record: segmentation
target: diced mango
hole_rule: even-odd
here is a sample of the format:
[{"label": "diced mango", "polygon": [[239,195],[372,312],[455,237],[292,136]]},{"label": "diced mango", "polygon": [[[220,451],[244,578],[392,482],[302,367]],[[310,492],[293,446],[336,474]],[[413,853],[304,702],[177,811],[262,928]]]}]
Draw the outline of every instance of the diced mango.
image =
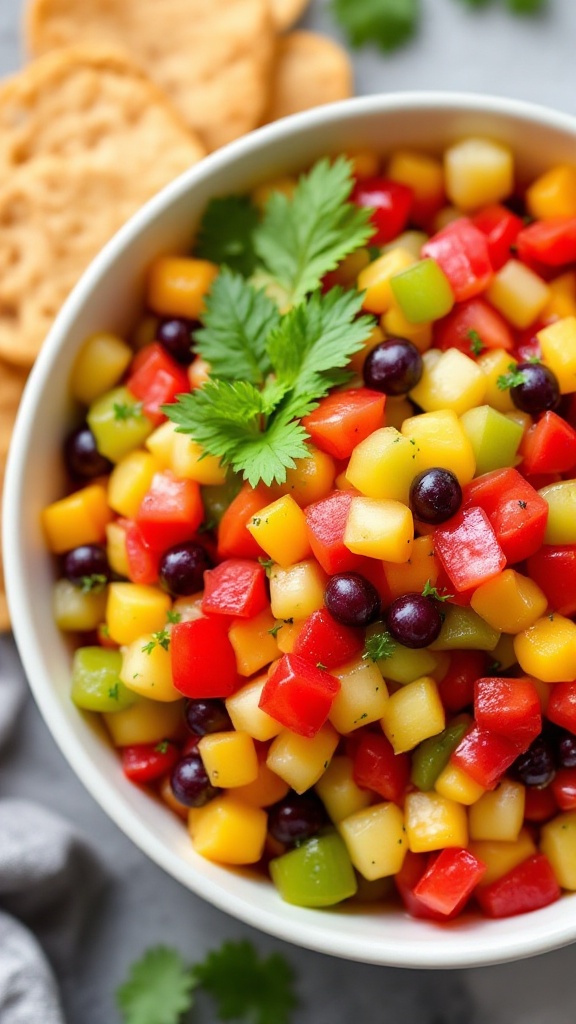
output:
[{"label": "diced mango", "polygon": [[421,593],[427,582],[432,586],[436,585],[439,569],[438,564],[434,556],[434,549],[433,536],[429,535],[415,538],[412,547],[412,551],[408,562],[402,564],[387,562],[383,563],[384,577],[392,600],[407,593]]},{"label": "diced mango", "polygon": [[287,783],[269,769],[264,760],[259,758],[257,776],[252,782],[235,788],[234,796],[241,801],[257,807],[268,807],[284,798],[289,793],[289,787]]},{"label": "diced mango", "polygon": [[576,272],[571,270],[559,275],[549,282],[549,300],[542,312],[542,317],[545,322],[576,316]]},{"label": "diced mango", "polygon": [[49,550],[56,554],[61,554],[83,544],[102,543],[105,538],[105,527],[112,518],[112,514],[108,506],[106,491],[101,484],[91,484],[45,507],[42,513],[42,523]]},{"label": "diced mango", "polygon": [[551,168],[535,179],[527,189],[525,198],[527,208],[531,216],[539,220],[554,217],[572,217],[576,215],[576,168],[570,165],[562,164]]},{"label": "diced mango", "polygon": [[418,384],[411,390],[410,397],[426,412],[448,409],[452,409],[459,416],[469,410],[481,405],[485,398],[486,384],[484,375],[474,360],[455,348],[449,348],[437,358],[435,350],[429,350],[423,357],[423,374]]},{"label": "diced mango", "polygon": [[484,788],[459,767],[449,762],[436,779],[434,788],[441,795],[462,805],[473,805],[485,792]]},{"label": "diced mango", "polygon": [[253,738],[245,732],[233,730],[209,733],[198,741],[198,749],[206,772],[212,785],[224,789],[229,789],[254,783],[258,776],[258,760]]},{"label": "diced mango", "polygon": [[496,273],[487,291],[487,298],[506,318],[514,326],[522,330],[534,322],[549,300],[549,287],[537,274],[524,264],[512,258]]},{"label": "diced mango", "polygon": [[123,582],[112,582],[108,588],[108,598],[106,612],[106,620],[111,638],[120,645],[129,644],[138,639],[145,634],[157,632],[164,628],[167,620],[167,613],[171,606],[171,598],[156,587]]},{"label": "diced mango", "polygon": [[324,606],[324,594],[327,577],[317,562],[311,559],[283,568],[278,565],[273,565],[270,571],[270,594],[272,615],[277,619],[291,619],[302,620]]},{"label": "diced mango", "polygon": [[407,793],[405,804],[405,824],[408,840],[409,849],[416,853],[438,850],[448,847],[466,847],[468,840],[467,815],[465,807],[461,804],[446,798],[436,792],[416,792]]},{"label": "diced mango", "polygon": [[332,725],[327,721],[313,738],[306,738],[284,729],[270,744],[267,759],[268,767],[284,780],[298,793],[302,793],[316,784],[328,767],[340,739],[339,735]]},{"label": "diced mango", "polygon": [[506,413],[516,410],[511,397],[509,388],[498,388],[497,380],[508,373],[511,361],[510,353],[503,349],[496,348],[487,350],[481,353],[477,360],[477,365],[482,371],[486,378],[486,386],[485,401],[489,406],[502,413]]},{"label": "diced mango", "polygon": [[506,198],[512,193],[514,185],[514,158],[511,148],[492,139],[480,137],[469,137],[448,147],[444,154],[445,187],[448,198],[461,210],[470,211],[486,205],[497,203]]},{"label": "diced mango", "polygon": [[439,467],[451,470],[457,477],[461,485],[470,482],[475,472],[475,461],[472,447],[454,410],[445,409],[410,417],[404,421],[401,430],[402,434],[415,442],[418,451],[417,455],[420,471],[435,467]]},{"label": "diced mango", "polygon": [[417,221],[426,220],[442,205],[444,194],[444,169],[441,161],[435,157],[425,153],[406,149],[395,150],[392,155],[387,168],[387,176],[392,179],[408,186],[413,190],[416,213],[421,215]]},{"label": "diced mango", "polygon": [[409,252],[399,247],[395,247],[386,252],[365,267],[358,276],[357,285],[359,291],[364,292],[363,301],[363,308],[369,312],[379,314],[386,312],[390,307],[394,299],[390,284],[390,278],[415,263],[415,257]]},{"label": "diced mango", "polygon": [[[390,307],[381,317],[380,321],[382,328],[387,336],[393,336],[405,338],[411,341],[422,354],[431,347],[433,338],[431,322],[426,322],[414,324],[409,322],[398,305],[394,302]],[[386,421],[390,423],[388,416]]]},{"label": "diced mango", "polygon": [[149,452],[138,449],[129,453],[121,460],[116,465],[110,474],[108,486],[108,501],[111,508],[120,515],[129,518],[134,518],[142,500],[149,488],[154,475],[163,468],[157,459]]},{"label": "diced mango", "polygon": [[174,736],[181,728],[183,717],[183,701],[178,702],[162,703],[141,697],[137,702],[124,710],[112,713],[104,713],[103,717],[114,746],[121,747],[138,744],[156,743]]},{"label": "diced mango", "polygon": [[338,830],[344,840],[354,867],[366,878],[370,880],[395,875],[400,871],[407,851],[407,843],[402,810],[395,803],[387,802],[378,804],[359,810],[339,822]]},{"label": "diced mango", "polygon": [[445,726],[445,714],[435,680],[430,677],[422,677],[404,686],[391,695],[384,709],[382,720],[382,727],[395,752],[400,753],[411,750],[424,740],[441,732]]},{"label": "diced mango", "polygon": [[332,489],[336,472],[336,466],[332,457],[326,453],[309,445],[309,457],[297,459],[295,467],[287,469],[285,483],[272,485],[266,489],[272,500],[288,493],[301,508],[306,506],[327,496]]},{"label": "diced mango", "polygon": [[537,847],[528,831],[524,829],[519,834],[515,841],[475,840],[470,841],[468,848],[472,854],[480,859],[486,866],[486,871],[482,879],[482,885],[487,885],[506,874],[529,857],[537,852]]},{"label": "diced mango", "polygon": [[220,485],[226,482],[226,470],[217,456],[208,455],[200,445],[186,434],[175,432],[173,440],[171,459],[171,468],[177,477],[194,480],[203,485]]},{"label": "diced mango", "polygon": [[558,815],[541,827],[540,849],[548,858],[561,888],[573,891],[576,890],[576,811],[571,811]]},{"label": "diced mango", "polygon": [[560,390],[562,394],[570,393],[576,390],[576,316],[571,315],[548,325],[537,333],[537,337],[545,363],[558,379]]},{"label": "diced mango", "polygon": [[262,612],[248,620],[237,620],[232,624],[228,635],[236,656],[238,673],[243,676],[250,676],[266,666],[279,655],[278,646],[273,632],[276,622],[270,610],[266,608]]},{"label": "diced mango", "polygon": [[127,687],[140,695],[159,702],[169,702],[181,699],[181,693],[174,688],[172,677],[171,658],[169,649],[161,645],[152,634],[144,634],[124,648],[120,679]]},{"label": "diced mango", "polygon": [[537,620],[532,626],[515,636],[514,641],[514,650],[523,672],[547,683],[576,679],[576,623],[554,612]]},{"label": "diced mango", "polygon": [[485,793],[469,808],[469,834],[473,840],[494,840],[510,842],[516,841],[524,820],[525,788],[521,783],[505,777],[495,789]]},{"label": "diced mango", "polygon": [[378,499],[363,497],[353,497],[346,524],[344,536],[344,545],[354,553],[393,562],[405,563],[410,556],[414,533],[413,517],[409,508],[401,502],[390,499]]},{"label": "diced mango", "polygon": [[506,569],[502,573],[481,585],[475,590],[471,600],[471,607],[487,622],[496,629],[509,634],[516,634],[526,629],[545,613],[548,604],[546,596],[534,581],[512,569]]},{"label": "diced mango", "polygon": [[340,734],[346,734],[372,722],[378,721],[384,714],[388,698],[388,691],[379,669],[373,662],[360,657],[351,662],[332,670],[332,674],[340,681],[341,686],[332,704],[329,719]]},{"label": "diced mango", "polygon": [[172,453],[176,434],[175,425],[170,421],[163,422],[151,433],[147,437],[144,442],[145,447],[151,452],[163,469],[169,468],[173,469],[172,458]]},{"label": "diced mango", "polygon": [[387,426],[376,430],[356,446],[351,455],[346,472],[347,479],[357,491],[370,498],[387,498],[407,504],[410,486],[418,470],[416,462],[416,447],[393,426]]},{"label": "diced mango", "polygon": [[292,497],[287,494],[261,509],[248,521],[247,528],[263,550],[282,568],[286,568],[304,560],[311,553],[306,526],[306,519],[302,510]]},{"label": "diced mango", "polygon": [[70,390],[75,399],[88,406],[98,397],[116,385],[121,379],[133,356],[133,351],[125,341],[113,334],[102,332],[91,336],[84,342],[75,359],[70,378]]},{"label": "diced mango", "polygon": [[372,802],[372,796],[369,790],[359,787],[354,780],[354,764],[353,759],[345,755],[336,755],[315,786],[316,791],[322,801],[331,820],[336,823],[365,808]]},{"label": "diced mango", "polygon": [[262,855],[266,838],[267,822],[267,815],[265,811],[237,799],[234,795],[225,794],[215,798],[204,806],[190,811],[188,825],[193,846],[197,853],[209,860],[219,863],[238,865],[257,863]]},{"label": "diced mango", "polygon": [[159,256],[151,264],[148,275],[146,299],[148,307],[158,314],[165,316],[182,316],[196,321],[204,311],[204,299],[218,272],[218,267],[209,261],[187,257]]}]

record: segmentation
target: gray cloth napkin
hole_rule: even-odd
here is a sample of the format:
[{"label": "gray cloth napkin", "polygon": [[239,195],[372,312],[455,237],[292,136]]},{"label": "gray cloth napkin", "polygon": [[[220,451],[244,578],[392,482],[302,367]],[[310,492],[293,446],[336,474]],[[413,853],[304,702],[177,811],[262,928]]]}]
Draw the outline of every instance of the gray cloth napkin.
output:
[{"label": "gray cloth napkin", "polygon": [[[2,781],[0,776],[0,945],[0,1024],[65,1024],[57,988],[48,956],[60,975],[72,971],[79,938],[91,905],[102,880],[102,870],[84,838],[67,822],[41,806],[28,801],[13,799],[2,793]],[[14,673],[4,663],[0,688],[0,749],[7,742],[23,703],[24,693],[14,660]],[[3,646],[0,653],[3,662],[12,657]]]}]

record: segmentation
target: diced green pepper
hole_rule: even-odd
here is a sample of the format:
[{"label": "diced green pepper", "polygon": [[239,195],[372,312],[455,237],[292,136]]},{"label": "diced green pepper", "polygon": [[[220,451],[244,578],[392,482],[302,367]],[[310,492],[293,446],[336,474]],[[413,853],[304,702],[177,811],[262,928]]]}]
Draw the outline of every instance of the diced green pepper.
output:
[{"label": "diced green pepper", "polygon": [[468,650],[473,649],[491,651],[495,648],[500,638],[500,632],[489,625],[469,607],[445,604],[442,610],[444,618],[440,634],[435,642],[429,646],[431,650],[455,650],[459,649]]},{"label": "diced green pepper", "polygon": [[86,592],[66,578],[61,578],[54,583],[52,598],[53,614],[57,627],[65,632],[88,632],[96,629],[105,618],[107,594],[105,589]]},{"label": "diced green pepper", "polygon": [[98,451],[113,462],[118,462],[131,451],[141,446],[154,428],[153,422],[143,413],[141,404],[126,387],[119,387],[107,392],[95,401],[88,410],[87,421],[90,428],[95,437]]},{"label": "diced green pepper", "polygon": [[225,483],[218,485],[206,485],[201,487],[202,501],[205,513],[204,521],[207,528],[215,528],[219,523],[225,511],[239,492],[242,485],[242,478],[240,474],[230,474]]},{"label": "diced green pepper", "polygon": [[418,745],[412,754],[411,782],[421,791],[428,791],[432,789],[438,776],[447,764],[452,751],[456,748],[470,725],[470,720],[463,716],[459,720],[455,720],[436,736],[428,738]]},{"label": "diced green pepper", "polygon": [[[428,649],[410,649],[394,641],[392,653],[388,656],[379,660],[377,664],[384,678],[402,684],[407,684],[423,676],[432,674],[437,666],[437,660]],[[377,625],[368,628],[366,635],[367,640],[375,632],[381,631],[381,626]]]},{"label": "diced green pepper", "polygon": [[425,323],[444,317],[454,306],[454,297],[447,278],[436,261],[430,257],[417,262],[390,278],[390,287],[403,314],[410,323]]},{"label": "diced green pepper", "polygon": [[334,905],[354,895],[357,890],[357,879],[346,847],[340,836],[336,832],[330,831],[324,834],[312,837],[298,847],[270,861],[269,865],[271,877],[281,896],[287,902],[298,906],[315,907],[322,907]]},{"label": "diced green pepper", "polygon": [[476,475],[478,476],[496,469],[514,466],[517,451],[523,436],[523,426],[487,405],[467,410],[460,418],[461,425],[472,446],[476,461]]},{"label": "diced green pepper", "polygon": [[538,493],[548,502],[549,511],[544,540],[545,545],[568,545],[576,543],[576,480],[564,480],[543,487]]},{"label": "diced green pepper", "polygon": [[119,650],[104,648],[97,646],[86,646],[76,650],[73,661],[71,698],[76,705],[86,710],[110,713],[123,710],[135,703],[138,697],[121,682],[119,675],[122,664],[122,656]]}]

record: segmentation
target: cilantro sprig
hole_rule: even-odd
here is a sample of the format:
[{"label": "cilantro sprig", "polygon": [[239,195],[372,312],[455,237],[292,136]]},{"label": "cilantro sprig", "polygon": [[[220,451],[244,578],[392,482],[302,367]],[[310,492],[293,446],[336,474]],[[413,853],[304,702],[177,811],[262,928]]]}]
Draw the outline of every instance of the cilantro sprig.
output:
[{"label": "cilantro sprig", "polygon": [[292,971],[286,959],[279,953],[262,959],[249,941],[225,942],[219,949],[209,953],[203,962],[190,966],[174,948],[162,946],[151,948],[131,967],[128,978],[117,991],[116,999],[124,1024],[179,1024],[194,1004],[194,993],[199,987],[214,999],[220,1021],[234,1020],[246,1024],[290,1024],[297,1002],[294,992]]},{"label": "cilantro sprig", "polygon": [[505,390],[517,387],[527,382],[527,377],[524,371],[518,369],[516,363],[510,363],[508,367],[508,373],[500,375],[497,379],[496,383],[499,390]]},{"label": "cilantro sprig", "polygon": [[151,640],[141,647],[142,653],[151,654],[154,649],[158,646],[167,651],[170,645],[170,631],[166,628],[161,629],[161,630],[151,633]]},{"label": "cilantro sprig", "polygon": [[369,659],[375,662],[380,660],[390,658],[394,653],[397,646],[390,633],[386,629],[382,629],[366,637],[364,652],[362,657],[365,661]]},{"label": "cilantro sprig", "polygon": [[[224,265],[207,296],[203,325],[196,335],[198,353],[210,364],[211,377],[202,388],[183,395],[163,409],[178,431],[191,435],[200,446],[253,485],[284,482],[296,459],[308,457],[307,433],[301,421],[332,388],[342,385],[351,377],[346,368],[352,355],[360,349],[372,329],[372,318],[361,314],[362,295],[336,287],[324,295],[319,288],[325,274],[370,238],[369,210],[358,208],[348,200],[353,186],[351,162],[341,157],[333,161],[321,160],[306,174],[301,177],[292,197],[273,191],[262,219],[250,237],[259,263],[251,281]],[[271,296],[280,294],[280,306]]]}]

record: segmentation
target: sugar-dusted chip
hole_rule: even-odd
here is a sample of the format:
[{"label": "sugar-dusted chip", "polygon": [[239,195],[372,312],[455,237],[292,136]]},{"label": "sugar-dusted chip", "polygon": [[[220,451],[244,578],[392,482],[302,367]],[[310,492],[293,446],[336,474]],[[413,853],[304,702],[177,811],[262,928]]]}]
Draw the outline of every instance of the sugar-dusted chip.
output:
[{"label": "sugar-dusted chip", "polygon": [[192,130],[198,131],[209,150],[213,150],[252,129],[261,121],[265,105],[276,31],[269,0],[115,0],[32,0],[26,21],[29,52],[36,56],[58,47],[73,45],[79,41],[123,48],[166,93]]},{"label": "sugar-dusted chip", "polygon": [[353,74],[351,61],[344,48],[326,36],[303,30],[297,30],[279,38],[265,121],[270,122],[297,112],[350,97],[353,93]]}]

